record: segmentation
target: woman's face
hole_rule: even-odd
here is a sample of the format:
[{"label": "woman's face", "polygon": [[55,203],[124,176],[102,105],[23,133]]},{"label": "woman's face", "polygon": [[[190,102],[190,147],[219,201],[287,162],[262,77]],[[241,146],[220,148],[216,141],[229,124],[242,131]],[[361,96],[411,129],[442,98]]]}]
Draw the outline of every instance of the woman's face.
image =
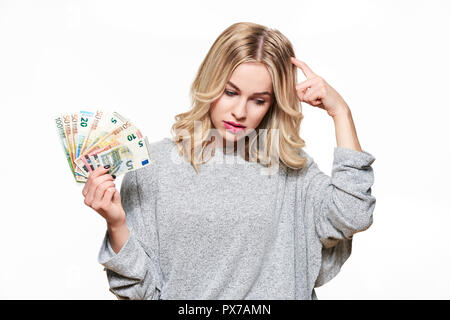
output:
[{"label": "woman's face", "polygon": [[[213,102],[210,109],[210,115],[213,126],[220,134],[223,138],[224,146],[227,141],[234,144],[248,133],[256,129],[269,109],[273,101],[273,90],[271,77],[265,65],[261,63],[252,62],[248,62],[239,65],[234,71],[220,98]],[[225,122],[232,122],[246,127],[244,128],[235,128]]]}]

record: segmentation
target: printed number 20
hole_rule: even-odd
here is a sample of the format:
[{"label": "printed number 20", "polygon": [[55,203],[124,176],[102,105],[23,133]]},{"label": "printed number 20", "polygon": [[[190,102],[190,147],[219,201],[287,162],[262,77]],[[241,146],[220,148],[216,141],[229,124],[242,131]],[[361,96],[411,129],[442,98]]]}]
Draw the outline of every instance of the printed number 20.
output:
[{"label": "printed number 20", "polygon": [[87,127],[88,118],[85,118],[81,117],[80,125],[83,127]]}]

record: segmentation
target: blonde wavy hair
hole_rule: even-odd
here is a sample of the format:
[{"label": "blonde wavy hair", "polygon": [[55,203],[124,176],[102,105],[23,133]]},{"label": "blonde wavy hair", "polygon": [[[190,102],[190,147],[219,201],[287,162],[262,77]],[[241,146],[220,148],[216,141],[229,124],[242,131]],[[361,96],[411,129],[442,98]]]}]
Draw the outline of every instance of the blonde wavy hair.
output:
[{"label": "blonde wavy hair", "polygon": [[[190,94],[192,107],[188,112],[177,114],[171,132],[175,143],[181,156],[191,163],[198,174],[199,164],[203,164],[204,152],[211,143],[210,132],[213,127],[209,114],[211,104],[223,94],[227,82],[238,65],[247,62],[260,62],[266,66],[272,78],[274,97],[272,104],[256,130],[262,129],[266,133],[263,137],[258,133],[251,138],[245,136],[245,149],[251,158],[269,168],[275,161],[293,169],[301,169],[306,162],[306,158],[301,156],[300,151],[306,144],[299,134],[302,117],[301,104],[296,94],[295,87],[297,80],[297,70],[290,60],[291,56],[295,56],[292,44],[280,31],[250,22],[240,22],[231,25],[220,34],[213,44],[199,68],[190,90]],[[259,147],[255,142],[259,136]],[[273,144],[274,139],[278,144]]]}]

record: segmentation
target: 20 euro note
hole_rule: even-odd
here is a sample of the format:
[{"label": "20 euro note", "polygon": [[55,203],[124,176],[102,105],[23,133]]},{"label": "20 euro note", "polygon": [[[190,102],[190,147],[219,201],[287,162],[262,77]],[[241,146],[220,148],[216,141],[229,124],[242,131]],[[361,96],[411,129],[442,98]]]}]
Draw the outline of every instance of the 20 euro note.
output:
[{"label": "20 euro note", "polygon": [[[78,158],[83,146],[87,136],[91,131],[94,116],[94,112],[84,111],[80,111],[76,119],[76,135],[74,135],[74,159]],[[87,176],[83,172],[78,166],[74,165],[74,168],[77,182],[87,182]],[[74,122],[72,122],[72,132],[75,133],[73,127]]]},{"label": "20 euro note", "polygon": [[79,157],[82,148],[84,144],[84,142],[91,128],[91,124],[93,121],[94,116],[94,112],[84,111],[80,111],[79,114],[78,128],[77,144],[76,148],[75,159]]},{"label": "20 euro note", "polygon": [[89,126],[87,132],[84,132],[83,144],[78,153],[76,157],[77,158],[86,153],[92,146],[96,144],[115,129],[127,122],[127,119],[116,112],[111,113],[107,112],[100,111],[96,111],[91,120],[92,120]]},{"label": "20 euro note", "polygon": [[109,173],[116,176],[141,168],[154,162],[150,156],[149,145],[147,137],[143,137],[138,139],[134,139],[125,144],[122,144],[105,151],[90,156],[90,162],[95,169],[96,167],[110,165]]},{"label": "20 euro note", "polygon": [[77,157],[80,134],[79,130],[80,124],[81,113],[72,113],[71,115],[70,113],[71,125],[71,132],[70,141],[71,149],[70,151],[72,155],[73,163],[73,167],[76,181],[78,182],[82,182],[83,183],[87,181],[87,176],[85,176],[81,170],[75,165],[74,161]]}]

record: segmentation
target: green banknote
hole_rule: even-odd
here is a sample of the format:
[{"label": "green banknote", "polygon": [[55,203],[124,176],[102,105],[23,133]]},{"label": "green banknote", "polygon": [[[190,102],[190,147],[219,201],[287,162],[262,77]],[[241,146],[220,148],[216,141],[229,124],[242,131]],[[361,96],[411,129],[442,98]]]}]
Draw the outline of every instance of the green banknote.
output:
[{"label": "green banknote", "polygon": [[73,165],[68,145],[68,141],[66,138],[66,134],[64,129],[63,116],[59,116],[55,118],[55,122],[58,134],[59,139],[63,149],[65,156],[73,175],[75,176],[74,172]]}]

